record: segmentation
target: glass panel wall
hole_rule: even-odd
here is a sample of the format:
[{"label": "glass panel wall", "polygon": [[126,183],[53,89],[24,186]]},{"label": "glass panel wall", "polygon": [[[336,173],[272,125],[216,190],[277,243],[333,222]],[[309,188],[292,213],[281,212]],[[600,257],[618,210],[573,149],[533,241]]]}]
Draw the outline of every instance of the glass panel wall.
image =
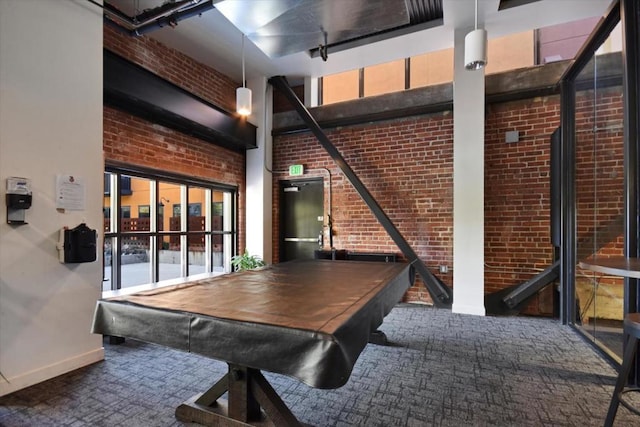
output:
[{"label": "glass panel wall", "polygon": [[224,235],[224,224],[225,212],[224,193],[216,191],[212,192],[212,223],[212,242],[211,261],[213,271],[223,271],[224,267],[224,250],[225,246]]},{"label": "glass panel wall", "polygon": [[[594,55],[576,79],[575,148],[576,158],[575,169],[576,213],[576,257],[578,262],[595,258],[601,259],[624,255],[624,150],[622,60],[620,51]],[[576,321],[589,338],[616,357],[622,358],[622,333],[624,282],[622,278],[580,269],[578,265],[575,279]],[[608,38],[616,38],[620,35],[615,31]]]},{"label": "glass panel wall", "polygon": [[[158,234],[159,253],[158,280],[164,280],[182,277],[182,248],[180,235],[181,227],[180,209],[181,193],[181,185],[175,183],[160,181],[158,184]],[[174,206],[178,207],[176,210]]]},{"label": "glass panel wall", "polygon": [[114,244],[114,238],[105,237],[115,231],[115,221],[117,210],[112,208],[116,206],[116,197],[112,197],[111,189],[115,187],[115,182],[117,175],[105,171],[104,176],[104,188],[103,211],[103,232],[105,236],[103,240],[103,279],[102,290],[104,291],[112,289],[112,267],[113,263],[112,258],[112,251]]},{"label": "glass panel wall", "polygon": [[453,82],[453,72],[454,64],[453,49],[446,49],[415,56],[410,58],[410,88],[415,88],[438,84]]},{"label": "glass panel wall", "polygon": [[[321,97],[323,105],[403,90],[407,87],[414,88],[453,82],[454,53],[452,48],[442,50],[429,52],[409,58],[409,81],[405,82],[406,69],[404,59],[379,64],[322,77],[322,92]],[[589,35],[601,17],[597,16],[572,22],[567,22],[552,26],[499,37],[491,37],[488,41],[488,64],[485,71],[487,75],[556,61],[572,59]],[[616,37],[609,40],[604,47],[609,51],[620,50],[621,42],[619,30]],[[360,85],[363,85],[364,93],[360,93]]]},{"label": "glass panel wall", "polygon": [[533,30],[496,38],[491,38],[488,42],[488,62],[485,71],[487,75],[535,65],[535,38]]},{"label": "glass panel wall", "polygon": [[359,70],[357,69],[322,77],[323,78],[322,103],[325,105],[359,98]]},{"label": "glass panel wall", "polygon": [[189,275],[203,273],[206,271],[205,264],[205,246],[210,247],[210,235],[203,232],[211,230],[211,225],[210,203],[207,202],[210,198],[210,191],[203,188],[190,186],[188,190],[188,219],[187,223],[188,237],[187,241],[188,249],[188,271]]},{"label": "glass panel wall", "polygon": [[121,185],[119,189],[120,204],[124,208],[120,210],[119,231],[121,243],[120,261],[121,275],[120,283],[122,287],[133,286],[152,282],[152,275],[150,259],[151,241],[149,234],[151,230],[151,219],[148,213],[148,209],[154,184],[151,180],[144,178],[123,176],[130,181],[130,188]]},{"label": "glass panel wall", "polygon": [[364,96],[371,96],[400,91],[405,89],[405,60],[397,60],[390,62],[364,68]]}]

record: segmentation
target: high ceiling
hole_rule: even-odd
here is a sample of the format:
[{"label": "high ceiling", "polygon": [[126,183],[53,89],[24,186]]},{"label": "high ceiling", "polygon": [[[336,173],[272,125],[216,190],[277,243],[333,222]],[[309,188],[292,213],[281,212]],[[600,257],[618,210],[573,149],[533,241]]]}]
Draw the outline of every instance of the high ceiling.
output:
[{"label": "high ceiling", "polygon": [[[198,7],[202,13],[178,21],[176,25],[164,25],[162,29],[154,27],[147,35],[198,60],[213,67],[237,80],[241,80],[241,53],[244,33],[247,78],[258,76],[285,75],[291,79],[307,76],[320,76],[452,47],[456,28],[465,31],[474,27],[476,3],[472,0],[182,0],[104,0],[105,6],[116,8],[126,17],[145,16],[145,11],[151,11],[154,19],[162,12],[168,10],[162,16],[169,21],[172,14]],[[478,0],[478,24],[488,30],[489,39],[524,31],[605,14],[612,0]],[[112,18],[120,26],[128,27],[125,19]]]}]

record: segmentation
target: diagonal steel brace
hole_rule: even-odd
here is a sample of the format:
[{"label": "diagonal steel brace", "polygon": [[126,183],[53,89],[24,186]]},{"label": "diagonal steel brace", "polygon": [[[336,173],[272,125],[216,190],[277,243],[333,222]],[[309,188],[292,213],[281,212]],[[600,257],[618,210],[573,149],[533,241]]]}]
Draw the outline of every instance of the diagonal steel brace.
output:
[{"label": "diagonal steel brace", "polygon": [[337,149],[330,140],[307,109],[299,99],[288,83],[284,76],[274,76],[269,79],[269,83],[280,91],[289,101],[318,140],[353,186],[397,246],[410,263],[412,263],[417,272],[421,277],[436,306],[441,307],[450,307],[452,300],[451,290],[447,287],[436,277],[428,269],[380,206]]}]

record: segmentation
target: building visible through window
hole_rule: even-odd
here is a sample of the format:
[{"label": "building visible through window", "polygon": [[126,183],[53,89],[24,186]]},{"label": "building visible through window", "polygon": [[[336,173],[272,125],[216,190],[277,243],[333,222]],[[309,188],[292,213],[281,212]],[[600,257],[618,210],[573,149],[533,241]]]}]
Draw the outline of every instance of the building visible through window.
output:
[{"label": "building visible through window", "polygon": [[[115,168],[105,171],[105,190],[103,210],[105,220],[104,233],[104,276],[103,291],[193,275],[201,273],[222,273],[230,271],[230,259],[235,250],[236,235],[235,224],[235,188],[190,178],[155,176],[146,172],[136,175],[129,170],[125,174]],[[165,206],[170,206],[170,215],[165,215]],[[180,217],[183,210],[188,212],[187,218]],[[111,212],[117,213],[113,218]]]},{"label": "building visible through window", "polygon": [[[453,82],[453,48],[449,48],[367,67],[324,76],[321,78],[319,98],[324,105],[414,88]],[[596,17],[490,39],[488,45],[488,63],[485,73],[490,74],[508,71],[518,68],[529,67],[555,61],[572,60],[600,18]],[[621,50],[620,30],[616,30],[613,43],[606,47],[609,52]]]}]

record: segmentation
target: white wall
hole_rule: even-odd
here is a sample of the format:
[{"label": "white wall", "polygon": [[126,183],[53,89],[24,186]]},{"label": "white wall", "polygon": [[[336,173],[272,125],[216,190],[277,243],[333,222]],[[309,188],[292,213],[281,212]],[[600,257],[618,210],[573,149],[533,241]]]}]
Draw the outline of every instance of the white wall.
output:
[{"label": "white wall", "polygon": [[[0,0],[0,195],[2,202],[0,209],[0,372],[8,381],[0,377],[0,396],[102,359],[103,354],[101,337],[90,333],[91,322],[96,300],[100,297],[102,274],[101,257],[94,263],[60,265],[56,247],[59,229],[64,226],[74,227],[83,222],[102,233],[102,187],[103,167],[102,144],[102,12],[99,7],[83,0]],[[34,205],[26,212],[27,225],[14,226],[6,223],[5,193],[7,176],[31,178]],[[57,174],[71,174],[84,180],[87,189],[85,210],[61,212],[55,209],[55,179]]]},{"label": "white wall", "polygon": [[252,90],[253,111],[248,121],[257,126],[257,140],[258,148],[246,151],[246,248],[251,255],[259,255],[266,263],[271,263],[273,258],[272,249],[272,176],[270,171],[272,154],[271,146],[272,98],[273,89],[264,77],[248,80],[249,86]]},{"label": "white wall", "polygon": [[454,219],[453,254],[454,258],[453,281],[453,302],[452,311],[458,313],[485,315],[484,298],[484,132],[485,110],[485,75],[484,70],[469,71],[464,68],[464,37],[471,28],[455,29],[454,68],[454,158],[453,162],[454,190]]}]

